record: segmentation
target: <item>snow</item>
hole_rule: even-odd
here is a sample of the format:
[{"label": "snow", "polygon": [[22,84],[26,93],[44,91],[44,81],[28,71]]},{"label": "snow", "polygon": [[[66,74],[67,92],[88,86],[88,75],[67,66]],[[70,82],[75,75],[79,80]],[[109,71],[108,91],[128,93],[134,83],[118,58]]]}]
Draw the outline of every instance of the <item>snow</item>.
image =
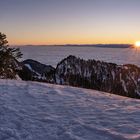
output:
[{"label": "snow", "polygon": [[34,72],[37,76],[33,76],[36,77],[39,79],[47,79],[43,76],[41,76],[41,74],[32,69],[33,68],[29,65],[31,64],[24,64],[30,71]]},{"label": "snow", "polygon": [[120,79],[122,83],[122,88],[123,86],[124,91],[128,93],[128,91],[126,87],[125,82],[122,78],[122,74],[120,72]]},{"label": "snow", "polygon": [[38,73],[34,70],[32,68],[30,65],[31,64],[25,64],[26,67],[31,71],[35,73],[39,76],[40,76],[41,79],[41,77],[39,73]]},{"label": "snow", "polygon": [[132,99],[98,91],[72,87],[66,86],[54,85],[42,83],[8,80],[0,80],[0,140],[123,140],[127,139],[134,140],[140,140],[140,100]]},{"label": "snow", "polygon": [[32,67],[28,64],[24,64],[25,66],[29,68],[30,71],[33,71]]}]

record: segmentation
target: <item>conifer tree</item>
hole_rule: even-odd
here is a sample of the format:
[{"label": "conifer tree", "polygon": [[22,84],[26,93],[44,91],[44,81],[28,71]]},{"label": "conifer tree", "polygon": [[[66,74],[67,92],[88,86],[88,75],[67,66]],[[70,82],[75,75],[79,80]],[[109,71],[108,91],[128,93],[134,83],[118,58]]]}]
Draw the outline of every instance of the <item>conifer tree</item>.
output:
[{"label": "conifer tree", "polygon": [[22,53],[20,52],[19,48],[11,48],[9,47],[6,35],[0,32],[0,78],[15,78],[17,67],[18,69],[18,63],[17,59],[21,58],[22,57]]}]

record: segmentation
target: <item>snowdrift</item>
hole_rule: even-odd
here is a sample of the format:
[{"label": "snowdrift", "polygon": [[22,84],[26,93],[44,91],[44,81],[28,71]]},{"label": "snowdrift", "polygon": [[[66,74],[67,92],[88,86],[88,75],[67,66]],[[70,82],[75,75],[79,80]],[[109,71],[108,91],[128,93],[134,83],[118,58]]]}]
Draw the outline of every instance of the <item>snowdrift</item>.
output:
[{"label": "snowdrift", "polygon": [[66,140],[123,140],[127,139],[138,140],[140,139],[140,116],[140,101],[135,99],[128,98],[97,91],[58,85],[47,84],[43,83],[8,80],[0,80],[0,140]]}]

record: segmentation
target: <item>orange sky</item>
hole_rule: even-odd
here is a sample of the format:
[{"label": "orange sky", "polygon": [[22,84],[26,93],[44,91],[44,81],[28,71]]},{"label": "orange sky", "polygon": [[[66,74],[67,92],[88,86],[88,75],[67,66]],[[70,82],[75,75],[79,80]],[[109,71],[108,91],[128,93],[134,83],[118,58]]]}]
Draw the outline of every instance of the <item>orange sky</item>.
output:
[{"label": "orange sky", "polygon": [[120,44],[129,44],[127,43],[133,44],[135,41],[140,40],[140,20],[139,15],[140,11],[139,4],[140,6],[140,1],[136,0],[102,0],[55,0],[47,0],[43,1],[33,0],[23,0],[25,1],[13,0],[11,3],[11,0],[1,1],[0,7],[0,11],[1,23],[0,21],[1,32],[6,34],[10,45],[16,44],[17,45],[22,45],[31,44],[36,45],[47,44],[101,44],[113,44],[111,43]]}]

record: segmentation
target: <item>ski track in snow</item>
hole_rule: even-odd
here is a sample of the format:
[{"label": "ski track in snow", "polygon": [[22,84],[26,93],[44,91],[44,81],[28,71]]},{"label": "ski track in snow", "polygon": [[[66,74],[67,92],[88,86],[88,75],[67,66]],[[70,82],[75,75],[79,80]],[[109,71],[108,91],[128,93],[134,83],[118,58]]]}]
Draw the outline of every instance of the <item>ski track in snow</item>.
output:
[{"label": "ski track in snow", "polygon": [[93,90],[84,89],[65,86],[54,85],[42,83],[33,82],[29,82],[9,80],[0,80],[0,140],[123,140],[127,139],[134,140],[140,140],[140,100],[132,99]]}]

